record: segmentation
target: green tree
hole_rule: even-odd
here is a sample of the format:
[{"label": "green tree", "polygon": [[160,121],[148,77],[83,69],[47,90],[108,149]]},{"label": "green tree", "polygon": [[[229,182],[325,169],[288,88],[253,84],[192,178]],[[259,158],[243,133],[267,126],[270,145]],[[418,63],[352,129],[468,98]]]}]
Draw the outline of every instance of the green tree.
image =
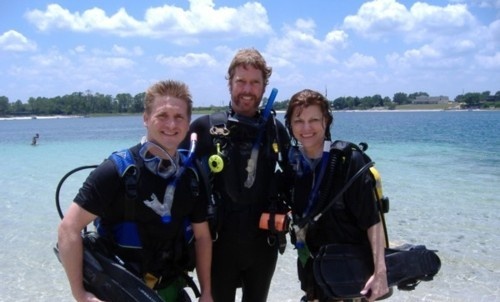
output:
[{"label": "green tree", "polygon": [[120,93],[122,94],[117,94],[115,99],[118,104],[118,112],[120,113],[124,113],[131,112],[131,110],[133,102],[133,97],[128,93]]},{"label": "green tree", "polygon": [[373,98],[369,96],[364,96],[366,97],[361,98],[359,104],[356,105],[355,108],[364,109],[369,109],[373,107],[374,107],[374,105]]},{"label": "green tree", "polygon": [[408,96],[407,94],[402,92],[397,92],[399,93],[395,93],[393,97],[393,102],[398,105],[408,104]]},{"label": "green tree", "polygon": [[96,109],[95,113],[112,113],[113,111],[113,97],[110,95],[97,94],[95,95],[96,101]]},{"label": "green tree", "polygon": [[25,114],[25,113],[27,110],[25,105],[19,100],[18,100],[13,104],[12,103],[10,111],[12,114],[17,115]]},{"label": "green tree", "polygon": [[337,97],[333,102],[333,109],[336,110],[342,110],[348,107],[348,105],[345,97]]},{"label": "green tree", "polygon": [[358,107],[361,103],[361,102],[360,98],[356,96],[357,97],[348,97],[347,100],[348,105],[349,103],[349,108],[354,109]]},{"label": "green tree", "polygon": [[480,107],[481,95],[480,93],[466,93],[463,100],[465,103],[467,108],[475,108]]},{"label": "green tree", "polygon": [[133,99],[132,108],[132,112],[137,113],[143,112],[144,108],[144,101],[146,93],[145,92],[141,92],[143,93],[136,94]]},{"label": "green tree", "polygon": [[494,96],[495,97],[495,101],[498,102],[500,102],[500,91],[497,91]]},{"label": "green tree", "polygon": [[420,96],[424,96],[429,97],[429,94],[425,92],[415,92],[410,94],[409,93],[408,98],[414,100],[418,97]]},{"label": "green tree", "polygon": [[9,110],[9,99],[5,96],[0,96],[0,116],[6,116]]},{"label": "green tree", "polygon": [[393,101],[392,103],[391,99],[387,96],[383,98],[383,106],[386,107],[394,106]]},{"label": "green tree", "polygon": [[373,96],[372,97],[372,107],[383,107],[384,105],[384,101],[381,95],[377,94]]},{"label": "green tree", "polygon": [[480,100],[481,102],[490,100],[490,91],[485,91],[483,92],[482,92],[480,96]]}]

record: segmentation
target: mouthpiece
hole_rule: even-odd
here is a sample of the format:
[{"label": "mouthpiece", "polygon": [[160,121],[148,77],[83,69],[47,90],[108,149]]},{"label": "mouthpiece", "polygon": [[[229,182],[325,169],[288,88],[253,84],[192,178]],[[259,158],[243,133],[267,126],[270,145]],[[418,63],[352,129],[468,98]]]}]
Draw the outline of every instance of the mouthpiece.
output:
[{"label": "mouthpiece", "polygon": [[190,140],[193,141],[197,141],[197,133],[193,132],[190,137]]}]

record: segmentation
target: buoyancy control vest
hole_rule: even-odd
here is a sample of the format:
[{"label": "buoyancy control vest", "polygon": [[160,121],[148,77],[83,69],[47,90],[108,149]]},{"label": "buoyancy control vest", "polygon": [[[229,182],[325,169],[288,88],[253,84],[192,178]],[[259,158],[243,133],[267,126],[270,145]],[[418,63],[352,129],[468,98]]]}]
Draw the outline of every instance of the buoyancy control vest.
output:
[{"label": "buoyancy control vest", "polygon": [[[228,223],[224,215],[230,213],[247,211],[244,219],[248,219],[249,223],[240,223],[240,225],[252,225],[251,229],[258,230],[260,217],[264,213],[270,214],[270,229],[271,233],[280,231],[274,229],[275,213],[286,214],[288,209],[284,202],[284,194],[285,189],[280,179],[283,165],[286,161],[289,142],[286,130],[281,123],[277,122],[275,114],[271,114],[267,120],[262,120],[260,112],[257,117],[249,118],[227,111],[214,113],[209,116],[209,126],[212,144],[215,152],[207,157],[207,169],[212,173],[207,173],[211,179],[209,191],[212,197],[212,211],[211,228],[213,237],[217,239],[217,233],[222,227],[223,222]],[[257,144],[259,154],[252,167],[249,163],[252,159],[252,151]],[[254,182],[248,185],[248,175],[251,168],[256,169]],[[229,214],[232,219],[239,219],[235,215]]]},{"label": "buoyancy control vest", "polygon": [[[219,112],[210,115],[210,132],[216,153],[209,157],[208,162],[210,170],[214,173],[215,184],[214,189],[220,191],[224,199],[241,204],[249,204],[267,198],[268,192],[268,184],[276,166],[282,164],[281,150],[283,143],[280,139],[277,127],[274,122],[274,116],[264,123],[259,117],[250,118],[227,112]],[[258,145],[258,157],[251,167],[249,162],[255,144]],[[252,185],[245,184],[250,170],[255,170],[256,176]]]},{"label": "buoyancy control vest", "polygon": [[[121,178],[125,189],[123,199],[125,203],[125,208],[123,221],[112,225],[102,225],[100,218],[96,219],[95,224],[99,235],[108,240],[122,253],[137,259],[143,256],[142,245],[147,244],[149,239],[140,229],[139,225],[135,222],[137,219],[135,210],[137,203],[143,201],[138,199],[138,186],[141,177],[140,172],[141,158],[135,158],[130,149],[126,149],[111,154],[108,159],[114,163],[117,173]],[[194,236],[191,224],[188,218],[185,218],[183,224],[171,245],[171,250],[160,253],[170,256],[168,271],[143,271],[135,265],[126,265],[126,267],[145,279],[149,286],[153,288],[160,288],[166,286],[176,278],[180,276],[184,278],[187,283],[193,290],[198,297],[199,291],[192,279],[187,273],[195,268],[195,257]],[[190,179],[190,193],[193,197],[199,194],[198,177],[196,170],[189,166],[186,170],[191,174]],[[182,162],[186,162],[186,156],[180,149],[179,152]]]},{"label": "buoyancy control vest", "polygon": [[[345,141],[336,141],[331,144],[328,164],[322,184],[319,186],[319,190],[316,202],[313,208],[305,217],[301,217],[294,214],[294,222],[296,231],[307,227],[308,242],[317,241],[312,237],[317,237],[319,241],[325,240],[325,234],[319,234],[311,236],[317,224],[324,224],[326,219],[332,219],[329,217],[331,209],[345,209],[347,200],[345,195],[349,188],[358,180],[362,177],[367,177],[371,178],[371,193],[373,197],[369,200],[375,200],[380,219],[383,225],[386,246],[389,245],[387,232],[384,215],[389,209],[389,199],[383,195],[380,175],[371,159],[365,152],[368,146],[365,142],[358,145]],[[295,186],[301,186],[297,182],[301,181],[297,175],[301,173],[300,169],[307,169],[305,162],[300,164],[301,155],[299,150],[295,147],[292,147],[289,157],[295,174]],[[351,165],[352,156],[356,156],[357,166]],[[292,235],[292,243],[296,243],[297,239]]]},{"label": "buoyancy control vest", "polygon": [[[435,251],[429,250],[423,245],[406,244],[390,248],[384,214],[389,211],[389,199],[383,195],[381,178],[372,161],[365,151],[369,146],[365,143],[355,144],[343,141],[337,141],[331,144],[328,175],[320,189],[318,203],[313,212],[305,217],[294,217],[294,231],[291,235],[294,245],[300,240],[304,243],[301,247],[297,246],[299,263],[298,270],[302,286],[307,287],[308,299],[331,300],[343,300],[361,297],[360,292],[373,273],[374,265],[370,242],[357,241],[352,237],[344,237],[340,240],[328,236],[336,231],[339,237],[346,233],[346,229],[335,230],[343,227],[335,222],[352,213],[352,209],[345,210],[361,190],[365,191],[358,200],[365,202],[374,202],[384,230],[385,240],[385,263],[387,270],[388,293],[376,300],[385,299],[392,295],[394,285],[400,290],[413,290],[422,281],[431,281],[441,268],[441,262]],[[294,148],[290,155],[291,163],[299,167],[305,163],[294,161],[294,157],[300,159],[300,151]],[[370,212],[366,219],[372,219],[374,213]],[[367,231],[361,230],[358,235]],[[371,224],[364,224],[365,228]],[[332,212],[337,212],[334,216]]]},{"label": "buoyancy control vest", "polygon": [[[375,164],[367,154],[368,144],[363,142],[358,145],[350,142],[338,140],[333,143],[331,149],[335,151],[331,161],[340,161],[344,168],[344,175],[344,187],[340,189],[339,194],[343,193],[355,180],[355,178],[360,177],[366,173],[372,180],[372,185],[371,189],[383,227],[386,247],[389,247],[389,241],[384,214],[388,213],[389,209],[389,198],[383,194],[381,175],[375,167]],[[352,155],[355,151],[359,152],[363,158],[363,165],[358,171],[346,171],[350,168],[348,163],[351,159]],[[336,199],[331,202],[339,202],[341,198]],[[349,179],[349,175],[354,175]]]}]

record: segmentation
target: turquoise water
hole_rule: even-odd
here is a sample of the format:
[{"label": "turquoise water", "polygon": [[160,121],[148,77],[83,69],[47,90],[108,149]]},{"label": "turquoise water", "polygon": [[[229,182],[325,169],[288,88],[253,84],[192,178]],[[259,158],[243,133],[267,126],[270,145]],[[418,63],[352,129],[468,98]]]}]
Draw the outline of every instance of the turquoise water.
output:
[{"label": "turquoise water", "polygon": [[[405,243],[424,244],[429,248],[438,250],[443,264],[440,272],[432,282],[423,282],[412,292],[396,291],[390,301],[500,301],[498,282],[500,278],[500,197],[500,112],[344,112],[336,113],[332,134],[334,138],[369,143],[369,153],[381,174],[385,193],[391,200],[391,208],[387,218],[390,240],[393,244]],[[54,203],[54,194],[59,180],[70,170],[78,166],[100,163],[111,151],[135,144],[144,133],[141,116],[21,120],[0,120],[0,155],[3,161],[0,170],[0,227],[0,301],[73,301],[61,266],[52,252],[59,218]],[[290,245],[280,258],[268,301],[299,301],[301,294],[295,272],[294,250]],[[64,208],[69,204],[88,171],[82,171],[69,178],[60,191]],[[40,134],[39,145],[31,146],[31,137],[36,133]]]}]

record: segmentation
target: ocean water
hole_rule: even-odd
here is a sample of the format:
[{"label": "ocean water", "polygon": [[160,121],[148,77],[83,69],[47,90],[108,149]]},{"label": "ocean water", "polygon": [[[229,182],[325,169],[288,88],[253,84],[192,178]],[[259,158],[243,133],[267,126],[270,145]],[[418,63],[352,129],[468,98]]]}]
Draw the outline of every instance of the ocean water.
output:
[{"label": "ocean water", "polygon": [[[408,292],[395,290],[389,301],[500,301],[500,232],[500,111],[434,112],[336,112],[332,134],[333,138],[369,143],[368,154],[372,157],[382,177],[384,193],[391,201],[390,211],[386,216],[391,244],[397,245],[402,243],[425,244],[428,248],[437,250],[442,262],[442,269],[432,282],[423,282],[413,291]],[[84,165],[98,164],[113,151],[136,144],[145,132],[141,116],[42,119],[30,120],[0,120],[0,226],[0,301],[73,301],[65,275],[52,250],[57,238],[56,229],[60,220],[56,210],[54,198],[57,185],[63,176],[72,169]],[[299,301],[302,295],[296,275],[295,252],[290,244],[284,255],[280,256],[269,298],[270,302]],[[63,208],[68,206],[89,170],[84,170],[69,177],[62,187],[60,196]],[[31,137],[36,133],[40,134],[39,145],[31,146]]]}]

